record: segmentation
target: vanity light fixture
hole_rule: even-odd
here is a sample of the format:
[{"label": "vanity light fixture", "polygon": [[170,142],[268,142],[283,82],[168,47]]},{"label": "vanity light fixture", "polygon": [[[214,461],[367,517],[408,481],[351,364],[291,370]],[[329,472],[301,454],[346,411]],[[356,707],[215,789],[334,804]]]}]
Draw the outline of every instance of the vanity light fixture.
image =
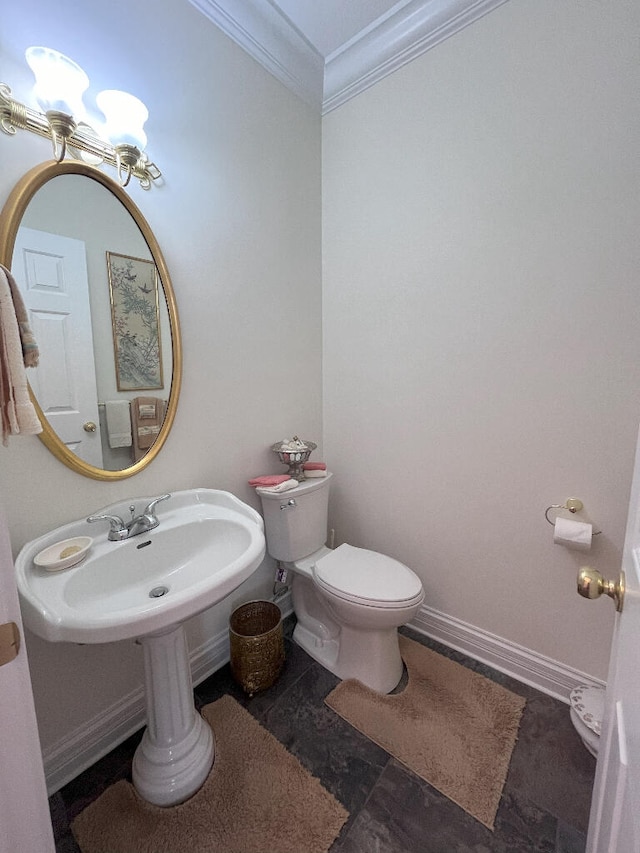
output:
[{"label": "vanity light fixture", "polygon": [[148,110],[140,100],[125,92],[110,90],[100,92],[95,98],[106,119],[105,132],[108,139],[103,139],[86,120],[82,97],[89,86],[89,79],[85,73],[73,60],[50,48],[32,46],[26,50],[26,59],[36,78],[35,96],[42,113],[14,99],[8,85],[0,82],[0,129],[13,136],[20,127],[52,140],[55,161],[61,162],[68,153],[94,165],[106,163],[117,168],[119,184],[124,187],[128,185],[132,177],[136,177],[144,189],[149,189],[152,183],[161,177],[161,172],[147,157],[145,150],[147,139],[143,126],[148,116]]},{"label": "vanity light fixture", "polygon": [[[82,97],[89,85],[89,79],[83,70],[72,60],[56,51],[43,47],[29,47],[24,55],[36,79],[34,91],[38,103],[45,113],[51,132],[55,160],[59,162],[65,157],[67,142],[76,130],[78,122],[85,118]],[[58,154],[58,140],[61,148]]]}]

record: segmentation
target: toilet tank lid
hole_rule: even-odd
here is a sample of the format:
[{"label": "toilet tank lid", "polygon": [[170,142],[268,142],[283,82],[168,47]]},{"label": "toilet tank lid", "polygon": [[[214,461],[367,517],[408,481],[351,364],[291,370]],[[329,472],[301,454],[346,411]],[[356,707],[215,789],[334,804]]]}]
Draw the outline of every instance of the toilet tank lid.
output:
[{"label": "toilet tank lid", "polygon": [[321,583],[347,594],[361,599],[380,602],[398,603],[415,599],[422,592],[422,584],[417,575],[406,565],[392,558],[377,552],[355,547],[345,543],[317,561],[314,568],[314,574]]},{"label": "toilet tank lid", "polygon": [[315,491],[328,486],[333,475],[331,472],[327,472],[325,477],[308,479],[300,482],[300,486],[281,492],[272,492],[268,488],[258,487],[255,490],[261,499],[284,501]]}]

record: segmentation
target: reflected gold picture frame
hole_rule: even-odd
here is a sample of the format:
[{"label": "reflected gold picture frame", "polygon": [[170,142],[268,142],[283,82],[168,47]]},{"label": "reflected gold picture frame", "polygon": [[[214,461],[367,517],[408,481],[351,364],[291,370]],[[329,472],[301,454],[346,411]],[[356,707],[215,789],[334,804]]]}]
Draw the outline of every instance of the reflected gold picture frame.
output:
[{"label": "reflected gold picture frame", "polygon": [[110,298],[116,381],[118,391],[135,391],[158,390],[164,388],[162,360],[162,351],[158,295],[158,279],[156,267],[152,261],[111,252],[106,253]]}]

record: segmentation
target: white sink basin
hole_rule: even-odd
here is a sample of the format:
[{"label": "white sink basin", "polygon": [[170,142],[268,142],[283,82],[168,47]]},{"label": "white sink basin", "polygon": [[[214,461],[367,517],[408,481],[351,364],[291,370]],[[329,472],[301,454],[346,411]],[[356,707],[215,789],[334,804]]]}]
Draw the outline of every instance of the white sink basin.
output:
[{"label": "white sink basin", "polygon": [[[257,512],[228,492],[206,489],[195,489],[176,493],[156,508],[160,524],[154,529],[121,542],[107,541],[108,522],[88,524],[85,518],[63,526],[25,545],[16,559],[17,581],[25,624],[38,636],[53,642],[102,643],[143,636],[177,624],[217,603],[234,590],[258,568],[266,552],[262,518]],[[79,564],[56,573],[34,565],[34,557],[51,544],[77,536],[92,536],[93,543],[85,559]],[[96,513],[91,507],[86,513],[119,515],[126,520],[131,502],[141,511],[151,498],[139,498],[114,504]]]}]

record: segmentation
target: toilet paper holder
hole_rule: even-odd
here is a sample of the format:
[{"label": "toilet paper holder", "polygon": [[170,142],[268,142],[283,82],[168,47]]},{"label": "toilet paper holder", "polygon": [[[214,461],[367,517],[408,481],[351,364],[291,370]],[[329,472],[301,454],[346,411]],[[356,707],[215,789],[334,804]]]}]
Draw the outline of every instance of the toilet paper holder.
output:
[{"label": "toilet paper holder", "polygon": [[[584,504],[579,498],[567,498],[564,504],[558,504],[550,505],[545,511],[545,517],[548,523],[554,526],[555,524],[555,518],[553,521],[549,516],[549,512],[552,510],[566,510],[573,514],[582,511]],[[592,534],[594,536],[599,534],[603,531],[598,530],[594,530]]]}]

